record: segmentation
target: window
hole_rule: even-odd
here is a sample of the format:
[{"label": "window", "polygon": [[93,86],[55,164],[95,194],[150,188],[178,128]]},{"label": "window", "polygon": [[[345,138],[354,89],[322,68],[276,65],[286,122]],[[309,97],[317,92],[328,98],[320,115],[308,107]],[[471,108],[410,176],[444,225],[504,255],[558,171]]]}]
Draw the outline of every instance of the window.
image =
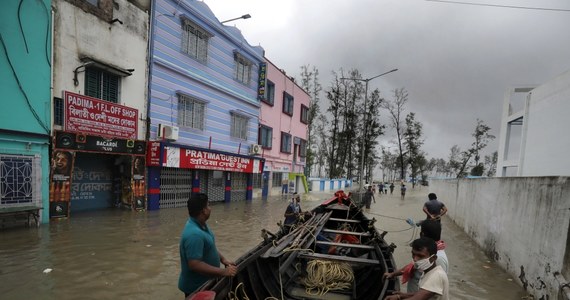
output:
[{"label": "window", "polygon": [[41,192],[42,174],[40,165],[41,159],[38,157],[0,154],[0,169],[2,173],[2,180],[0,180],[0,207],[6,207],[18,205],[37,205],[41,206],[42,193]]},{"label": "window", "polygon": [[306,157],[306,153],[307,141],[302,139],[301,138],[299,145],[299,156],[302,157]]},{"label": "window", "polygon": [[308,124],[309,120],[308,119],[308,114],[309,110],[307,106],[303,105],[301,105],[301,116],[300,121],[305,124]]},{"label": "window", "polygon": [[213,186],[219,187],[223,187],[225,186],[224,181],[223,171],[212,171],[213,181]]},{"label": "window", "polygon": [[250,77],[252,63],[248,60],[242,55],[236,52],[234,53],[235,65],[234,71],[235,75],[234,78],[238,81],[244,84],[249,84],[251,76]]},{"label": "window", "polygon": [[119,103],[120,85],[120,76],[110,73],[98,68],[94,67],[86,67],[85,74],[85,95],[115,103]]},{"label": "window", "polygon": [[292,96],[285,92],[283,92],[283,112],[291,116],[293,115],[293,110],[294,100],[293,96]]},{"label": "window", "polygon": [[248,122],[249,117],[247,117],[232,113],[231,116],[231,136],[234,137],[242,139],[247,140]]},{"label": "window", "polygon": [[261,125],[259,131],[259,140],[258,142],[263,148],[270,149],[272,148],[272,128],[267,126]]},{"label": "window", "polygon": [[208,52],[208,42],[211,35],[189,20],[183,18],[182,23],[182,51],[200,62],[205,63],[207,62]]},{"label": "window", "polygon": [[256,189],[257,188],[262,188],[263,173],[259,173],[257,174],[252,174],[252,188]]},{"label": "window", "polygon": [[278,173],[274,172],[273,174],[272,172],[272,187],[281,187],[282,185],[283,173]]},{"label": "window", "polygon": [[281,152],[287,153],[291,153],[291,143],[292,145],[291,135],[287,133],[282,132],[281,135]]},{"label": "window", "polygon": [[263,99],[264,102],[270,105],[272,105],[274,104],[275,92],[275,84],[272,82],[268,80],[267,83],[266,90],[266,94],[264,98]]},{"label": "window", "polygon": [[192,98],[186,95],[178,94],[178,125],[182,127],[188,127],[196,129],[202,130],[204,129],[204,125],[205,103]]}]

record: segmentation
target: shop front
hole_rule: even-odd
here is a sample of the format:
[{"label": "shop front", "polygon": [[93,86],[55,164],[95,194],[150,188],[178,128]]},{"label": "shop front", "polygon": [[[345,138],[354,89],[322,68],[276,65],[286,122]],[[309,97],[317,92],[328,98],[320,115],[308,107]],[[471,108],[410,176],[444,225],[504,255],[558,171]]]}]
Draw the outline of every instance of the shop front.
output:
[{"label": "shop front", "polygon": [[146,206],[145,177],[145,167],[146,141],[136,139],[138,110],[81,95],[66,92],[64,97],[65,121],[64,130],[55,131],[52,140],[50,183],[49,188],[50,218],[68,217],[73,213],[115,207],[126,207],[130,209],[143,210]]},{"label": "shop front", "polygon": [[193,147],[189,146],[172,144],[160,141],[148,142],[147,164],[149,171],[149,196],[148,205],[149,209],[185,207],[190,196],[194,193],[207,193],[211,202],[226,202],[240,200],[251,200],[253,196],[253,175],[262,173],[263,169],[264,159],[256,157]]}]

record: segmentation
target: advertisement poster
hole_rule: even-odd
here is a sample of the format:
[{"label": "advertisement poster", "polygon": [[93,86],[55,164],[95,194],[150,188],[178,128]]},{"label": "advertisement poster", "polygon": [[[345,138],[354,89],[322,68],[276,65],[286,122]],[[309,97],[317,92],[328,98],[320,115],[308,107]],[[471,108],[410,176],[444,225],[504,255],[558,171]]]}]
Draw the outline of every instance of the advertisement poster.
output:
[{"label": "advertisement poster", "polygon": [[260,174],[263,170],[263,164],[261,160],[247,157],[242,157],[218,153],[209,152],[200,150],[187,149],[183,149],[175,147],[165,147],[164,155],[163,166],[170,167],[192,169],[200,169],[224,171]]},{"label": "advertisement poster", "polygon": [[141,210],[145,209],[146,197],[145,199],[146,194],[145,181],[145,158],[141,156],[136,156],[133,161],[133,178],[132,182],[133,202],[134,200],[133,207],[136,210]]},{"label": "advertisement poster", "polygon": [[50,217],[54,218],[67,217],[69,216],[69,204],[71,196],[71,184],[73,165],[75,156],[75,152],[58,150],[53,152],[51,164],[51,177],[49,191],[50,213]]}]

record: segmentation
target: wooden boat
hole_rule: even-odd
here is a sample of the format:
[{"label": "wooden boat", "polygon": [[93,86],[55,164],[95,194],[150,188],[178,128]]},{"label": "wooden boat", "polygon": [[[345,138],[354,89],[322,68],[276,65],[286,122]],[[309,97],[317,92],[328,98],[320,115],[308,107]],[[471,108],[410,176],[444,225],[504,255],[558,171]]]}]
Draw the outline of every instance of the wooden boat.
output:
[{"label": "wooden boat", "polygon": [[382,299],[398,288],[396,279],[383,279],[383,273],[395,271],[395,264],[392,254],[395,246],[387,244],[384,238],[386,232],[380,234],[374,227],[375,219],[368,219],[360,208],[342,191],[337,191],[335,196],[312,210],[311,215],[304,223],[299,224],[288,233],[283,232],[274,235],[266,233],[265,240],[237,260],[238,272],[234,278],[218,278],[208,281],[195,293],[187,299],[214,299],[206,295],[215,295],[215,299]]}]

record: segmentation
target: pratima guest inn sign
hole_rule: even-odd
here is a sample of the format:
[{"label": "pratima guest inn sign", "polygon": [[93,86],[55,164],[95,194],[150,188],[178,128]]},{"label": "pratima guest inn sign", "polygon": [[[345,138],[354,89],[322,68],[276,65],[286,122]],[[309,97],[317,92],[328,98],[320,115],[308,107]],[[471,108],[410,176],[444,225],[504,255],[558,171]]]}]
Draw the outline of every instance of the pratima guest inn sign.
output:
[{"label": "pratima guest inn sign", "polygon": [[176,147],[165,147],[163,153],[164,157],[163,162],[163,167],[169,167],[191,169],[201,169],[236,172],[260,174],[263,170],[263,165],[261,160],[252,158],[236,156],[199,150],[188,149],[184,149]]},{"label": "pratima guest inn sign", "polygon": [[98,99],[91,97],[64,91],[64,105],[65,115],[64,130],[72,132],[80,132],[84,134],[88,134],[129,139],[137,139],[138,114],[138,110],[133,108]]}]

